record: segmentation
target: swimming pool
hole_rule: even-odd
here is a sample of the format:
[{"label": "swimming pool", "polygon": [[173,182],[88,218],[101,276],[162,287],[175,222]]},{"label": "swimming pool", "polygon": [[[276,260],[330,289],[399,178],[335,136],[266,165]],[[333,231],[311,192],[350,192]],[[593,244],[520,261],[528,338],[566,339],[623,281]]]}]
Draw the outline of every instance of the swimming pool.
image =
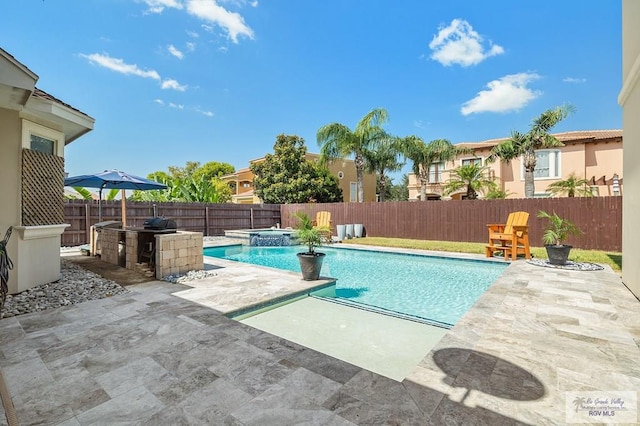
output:
[{"label": "swimming pool", "polygon": [[[321,275],[337,279],[335,294],[336,300],[348,304],[356,304],[361,307],[384,311],[408,318],[450,327],[456,323],[481,295],[502,273],[508,264],[504,263],[418,255],[414,255],[342,248],[323,247],[322,252],[326,253]],[[251,247],[238,245],[234,246],[205,248],[203,255],[299,272],[300,268],[296,254],[304,250],[300,247]]]}]

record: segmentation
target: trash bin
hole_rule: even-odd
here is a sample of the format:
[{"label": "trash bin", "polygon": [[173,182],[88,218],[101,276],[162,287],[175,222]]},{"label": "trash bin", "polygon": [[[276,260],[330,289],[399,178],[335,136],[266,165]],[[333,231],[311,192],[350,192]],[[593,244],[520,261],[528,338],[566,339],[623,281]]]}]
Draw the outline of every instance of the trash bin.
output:
[{"label": "trash bin", "polygon": [[347,239],[351,239],[354,238],[354,224],[346,224],[346,237]]}]

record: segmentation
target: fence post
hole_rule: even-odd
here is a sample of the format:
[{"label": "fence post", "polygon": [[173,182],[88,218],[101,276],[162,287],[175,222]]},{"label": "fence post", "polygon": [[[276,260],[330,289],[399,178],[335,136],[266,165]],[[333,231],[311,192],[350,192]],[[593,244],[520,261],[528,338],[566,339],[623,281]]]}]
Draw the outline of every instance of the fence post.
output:
[{"label": "fence post", "polygon": [[250,208],[250,229],[254,229],[254,217],[253,212],[254,214],[253,208]]},{"label": "fence post", "polygon": [[87,244],[90,240],[90,202],[91,201],[87,200],[84,202],[85,212],[85,239],[84,244]]},{"label": "fence post", "polygon": [[209,206],[205,206],[205,227],[204,234],[205,236],[209,236],[209,214],[210,214],[209,210]]}]

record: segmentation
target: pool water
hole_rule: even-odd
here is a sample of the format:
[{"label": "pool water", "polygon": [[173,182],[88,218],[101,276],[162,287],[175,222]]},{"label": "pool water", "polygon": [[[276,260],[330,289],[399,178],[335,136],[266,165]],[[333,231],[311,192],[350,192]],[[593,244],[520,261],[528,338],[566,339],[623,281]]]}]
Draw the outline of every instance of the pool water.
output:
[{"label": "pool water", "polygon": [[[508,265],[503,263],[418,255],[412,255],[363,250],[323,247],[322,252],[326,253],[321,275],[336,278],[336,296],[339,301],[399,314],[406,317],[451,327],[460,319],[484,292],[502,273]],[[205,248],[203,255],[299,272],[300,268],[296,253],[304,251],[301,246],[285,247],[263,247],[230,246]]]}]

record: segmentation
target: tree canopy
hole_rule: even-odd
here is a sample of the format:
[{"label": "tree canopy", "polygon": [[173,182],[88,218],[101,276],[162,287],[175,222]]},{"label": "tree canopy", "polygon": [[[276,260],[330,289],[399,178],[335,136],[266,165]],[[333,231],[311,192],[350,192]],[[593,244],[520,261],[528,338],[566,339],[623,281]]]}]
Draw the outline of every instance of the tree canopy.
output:
[{"label": "tree canopy", "polygon": [[444,195],[449,195],[462,189],[466,190],[466,199],[472,200],[477,199],[478,192],[487,193],[497,186],[495,182],[488,178],[486,174],[488,167],[473,163],[471,164],[465,164],[458,167],[451,171],[450,178],[446,183],[443,189]]},{"label": "tree canopy", "polygon": [[380,140],[389,137],[381,127],[388,119],[388,112],[382,108],[376,108],[365,115],[357,124],[353,131],[343,124],[337,123],[331,123],[321,127],[317,133],[317,142],[321,149],[321,162],[325,164],[332,160],[345,158],[354,154],[354,162],[356,169],[356,175],[358,191],[358,202],[364,202],[364,181],[363,176],[365,164],[364,151],[374,151],[377,147]]},{"label": "tree canopy", "polygon": [[219,179],[220,176],[235,172],[234,166],[227,163],[212,161],[200,166],[199,162],[188,161],[184,167],[169,166],[168,172],[158,171],[150,173],[147,178],[167,185],[167,189],[163,190],[143,191],[134,191],[129,199],[137,201],[171,201],[217,203],[231,202],[232,192],[228,184]]},{"label": "tree canopy", "polygon": [[403,139],[389,135],[385,135],[379,141],[375,148],[371,147],[366,148],[363,152],[363,156],[365,161],[365,171],[368,173],[374,173],[376,177],[377,188],[379,196],[379,201],[385,201],[388,191],[387,185],[389,184],[389,180],[386,175],[387,171],[391,172],[400,170],[404,164],[400,161],[401,151],[401,140]]},{"label": "tree canopy", "polygon": [[535,193],[535,188],[534,175],[536,164],[536,156],[535,151],[539,149],[558,147],[565,145],[549,132],[552,128],[574,111],[574,107],[570,105],[564,105],[555,108],[546,110],[532,121],[530,130],[526,133],[521,133],[513,130],[511,138],[497,145],[492,149],[487,161],[492,162],[498,159],[508,162],[519,157],[523,157],[523,165],[525,172],[524,176],[525,180],[525,197],[533,197]]},{"label": "tree canopy", "polygon": [[565,195],[568,197],[582,196],[583,197],[592,197],[593,195],[587,179],[579,178],[573,171],[566,179],[555,182],[547,186],[547,191],[555,196],[561,196]]},{"label": "tree canopy", "polygon": [[337,177],[333,176],[325,166],[310,161],[305,157],[307,150],[303,138],[293,135],[286,135],[282,134],[277,136],[274,146],[274,154],[267,154],[262,162],[252,163],[251,168],[254,175],[254,192],[264,203],[275,204],[282,204],[316,202],[321,203],[343,201],[342,191],[339,186]]},{"label": "tree canopy", "polygon": [[468,149],[457,147],[449,141],[445,139],[437,139],[426,143],[420,138],[416,136],[410,136],[403,139],[403,153],[405,157],[412,161],[412,169],[414,174],[420,183],[420,201],[427,201],[426,190],[427,184],[430,184],[431,166],[435,164],[444,163],[454,160],[458,154],[467,153]]}]

